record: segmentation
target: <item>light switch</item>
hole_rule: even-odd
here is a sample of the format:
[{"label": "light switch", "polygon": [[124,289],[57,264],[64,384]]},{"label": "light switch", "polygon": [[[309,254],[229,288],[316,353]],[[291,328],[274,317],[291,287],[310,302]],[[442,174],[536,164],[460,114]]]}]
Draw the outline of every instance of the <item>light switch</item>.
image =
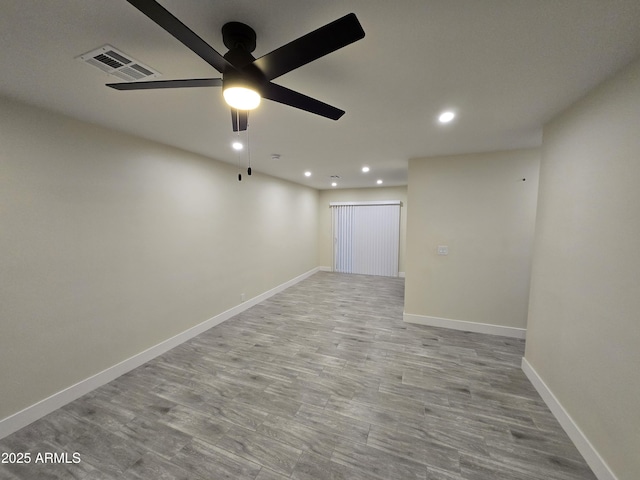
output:
[{"label": "light switch", "polygon": [[442,256],[448,255],[448,246],[440,245],[438,245],[437,250],[437,254],[440,255],[444,255]]}]

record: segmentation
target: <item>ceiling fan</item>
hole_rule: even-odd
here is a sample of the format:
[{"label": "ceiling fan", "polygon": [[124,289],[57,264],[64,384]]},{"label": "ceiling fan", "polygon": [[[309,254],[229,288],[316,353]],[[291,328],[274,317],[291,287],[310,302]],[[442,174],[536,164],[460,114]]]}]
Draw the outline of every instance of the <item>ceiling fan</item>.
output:
[{"label": "ceiling fan", "polygon": [[222,78],[206,78],[115,83],[106,85],[117,90],[134,90],[197,87],[222,87],[225,100],[231,107],[233,131],[247,130],[248,111],[258,105],[261,97],[337,121],[346,112],[335,107],[272,82],[276,78],[282,75],[363,38],[365,34],[355,14],[351,13],[303,36],[257,59],[251,54],[256,48],[256,33],[250,26],[237,22],[226,23],[222,28],[223,42],[229,50],[224,56],[219,53],[162,6],[154,0],[126,0],[131,4],[186,46],[222,74]]}]

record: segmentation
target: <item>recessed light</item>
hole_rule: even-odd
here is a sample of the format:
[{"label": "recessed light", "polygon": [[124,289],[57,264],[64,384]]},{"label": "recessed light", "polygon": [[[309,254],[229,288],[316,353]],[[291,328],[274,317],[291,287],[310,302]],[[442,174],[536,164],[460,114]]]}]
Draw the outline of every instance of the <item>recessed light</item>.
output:
[{"label": "recessed light", "polygon": [[362,168],[362,172],[364,173],[368,173],[370,171],[370,167],[366,166],[363,166]]},{"label": "recessed light", "polygon": [[306,177],[310,177],[312,174],[312,172],[310,171],[305,171],[304,174]]},{"label": "recessed light", "polygon": [[445,124],[451,122],[455,117],[455,113],[452,111],[445,111],[440,114],[438,118],[439,122]]},{"label": "recessed light", "polygon": [[238,150],[238,151],[243,149],[243,144],[240,142],[236,141],[232,143],[232,146],[234,150]]},{"label": "recessed light", "polygon": [[337,185],[337,183],[336,182],[332,182],[331,185],[332,187],[336,187]]},{"label": "recessed light", "polygon": [[381,184],[383,183],[383,180],[379,179],[378,179],[376,183],[380,185]]}]

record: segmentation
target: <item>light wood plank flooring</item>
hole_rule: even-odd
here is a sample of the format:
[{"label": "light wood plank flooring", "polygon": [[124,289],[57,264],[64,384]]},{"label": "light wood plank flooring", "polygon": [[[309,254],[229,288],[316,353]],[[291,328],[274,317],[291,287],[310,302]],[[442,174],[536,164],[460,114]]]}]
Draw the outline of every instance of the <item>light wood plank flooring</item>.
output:
[{"label": "light wood plank flooring", "polygon": [[0,452],[63,453],[80,452],[81,463],[59,464],[0,465],[1,479],[140,479],[373,480],[411,479],[434,480],[594,480],[593,474],[519,368],[525,345],[522,340],[413,325],[402,323],[404,280],[400,279],[320,272],[292,287],[0,441]]}]

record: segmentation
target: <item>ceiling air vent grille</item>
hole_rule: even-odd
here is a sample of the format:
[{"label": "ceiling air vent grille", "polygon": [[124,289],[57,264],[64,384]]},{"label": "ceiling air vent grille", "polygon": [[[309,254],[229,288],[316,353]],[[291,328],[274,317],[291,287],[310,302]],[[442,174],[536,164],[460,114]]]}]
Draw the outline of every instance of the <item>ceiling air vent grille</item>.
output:
[{"label": "ceiling air vent grille", "polygon": [[138,61],[109,45],[104,46],[81,55],[77,59],[95,67],[107,73],[126,81],[135,81],[155,78],[161,75],[160,73],[148,66]]}]

